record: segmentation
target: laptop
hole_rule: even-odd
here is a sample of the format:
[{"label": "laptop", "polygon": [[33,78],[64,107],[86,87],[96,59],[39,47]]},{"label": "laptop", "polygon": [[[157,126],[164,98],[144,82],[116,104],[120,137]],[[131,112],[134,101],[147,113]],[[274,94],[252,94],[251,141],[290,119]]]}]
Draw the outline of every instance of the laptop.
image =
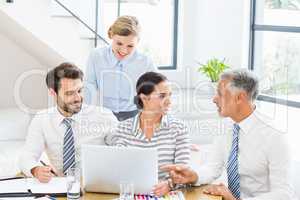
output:
[{"label": "laptop", "polygon": [[134,194],[150,194],[154,185],[158,183],[158,171],[157,150],[153,148],[122,147],[93,145],[82,145],[82,166],[83,186],[86,191],[90,192],[113,193],[119,193],[119,188],[120,182],[131,182],[134,186]]}]

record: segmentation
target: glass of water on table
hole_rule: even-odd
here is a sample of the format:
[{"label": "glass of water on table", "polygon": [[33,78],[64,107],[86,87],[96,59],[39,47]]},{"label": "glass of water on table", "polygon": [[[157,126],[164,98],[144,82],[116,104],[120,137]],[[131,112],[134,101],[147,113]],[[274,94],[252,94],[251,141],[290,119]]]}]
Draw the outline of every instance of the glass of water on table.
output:
[{"label": "glass of water on table", "polygon": [[80,168],[74,167],[76,168],[72,168],[68,169],[67,174],[67,200],[78,200],[80,199],[80,195],[81,173]]},{"label": "glass of water on table", "polygon": [[128,181],[121,181],[120,184],[120,193],[119,200],[134,200],[134,186],[132,182]]}]

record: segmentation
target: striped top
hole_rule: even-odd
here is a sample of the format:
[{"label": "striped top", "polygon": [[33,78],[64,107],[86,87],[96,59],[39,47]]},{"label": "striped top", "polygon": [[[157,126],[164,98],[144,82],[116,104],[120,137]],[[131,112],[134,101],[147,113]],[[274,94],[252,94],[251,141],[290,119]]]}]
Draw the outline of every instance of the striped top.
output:
[{"label": "striped top", "polygon": [[[129,146],[145,148],[157,148],[158,152],[158,167],[167,164],[189,164],[190,157],[189,144],[189,138],[186,126],[178,120],[168,115],[163,115],[160,126],[156,128],[152,137],[149,141],[145,135],[140,128],[140,113],[133,118],[120,122],[118,125],[116,133],[112,138],[112,145],[117,146]],[[164,180],[168,178],[168,173],[162,171],[158,169],[159,175],[158,173],[159,180]]]}]

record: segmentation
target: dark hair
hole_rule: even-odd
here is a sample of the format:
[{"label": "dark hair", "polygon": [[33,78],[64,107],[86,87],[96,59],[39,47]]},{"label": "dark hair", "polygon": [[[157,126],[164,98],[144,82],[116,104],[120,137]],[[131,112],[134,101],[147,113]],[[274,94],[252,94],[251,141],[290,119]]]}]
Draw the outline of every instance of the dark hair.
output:
[{"label": "dark hair", "polygon": [[71,63],[65,62],[56,67],[48,72],[46,78],[46,82],[48,89],[53,89],[57,94],[60,87],[60,83],[61,79],[65,78],[74,79],[79,79],[83,80],[83,72],[75,65]]},{"label": "dark hair", "polygon": [[142,75],[139,78],[136,85],[136,90],[137,94],[135,97],[134,101],[137,106],[139,109],[143,108],[143,103],[140,97],[138,96],[141,94],[149,95],[150,94],[154,91],[156,85],[157,85],[162,82],[167,80],[166,76],[165,76],[162,74],[155,72],[147,72]]}]

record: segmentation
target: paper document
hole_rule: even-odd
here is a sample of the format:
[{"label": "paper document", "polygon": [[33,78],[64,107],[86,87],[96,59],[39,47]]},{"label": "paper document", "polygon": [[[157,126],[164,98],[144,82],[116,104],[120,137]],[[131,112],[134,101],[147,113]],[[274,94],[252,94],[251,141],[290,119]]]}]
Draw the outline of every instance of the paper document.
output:
[{"label": "paper document", "polygon": [[0,200],[34,200],[37,198],[33,197],[9,197],[5,198],[0,198]]},{"label": "paper document", "polygon": [[0,181],[0,193],[27,193],[28,191],[28,189],[26,185],[26,179],[22,179],[24,178],[20,179],[14,179],[10,180]]},{"label": "paper document", "polygon": [[35,178],[27,179],[27,188],[31,190],[32,193],[53,194],[51,193],[66,193],[67,191],[67,178],[65,177],[52,177],[49,183],[41,183],[36,179]]},{"label": "paper document", "polygon": [[45,194],[58,193],[66,193],[67,191],[67,179],[64,177],[53,177],[49,183],[41,183],[35,178],[30,178],[14,179],[10,180],[0,181],[0,194],[7,193],[27,193],[29,189],[30,189],[32,193],[41,193]]}]

